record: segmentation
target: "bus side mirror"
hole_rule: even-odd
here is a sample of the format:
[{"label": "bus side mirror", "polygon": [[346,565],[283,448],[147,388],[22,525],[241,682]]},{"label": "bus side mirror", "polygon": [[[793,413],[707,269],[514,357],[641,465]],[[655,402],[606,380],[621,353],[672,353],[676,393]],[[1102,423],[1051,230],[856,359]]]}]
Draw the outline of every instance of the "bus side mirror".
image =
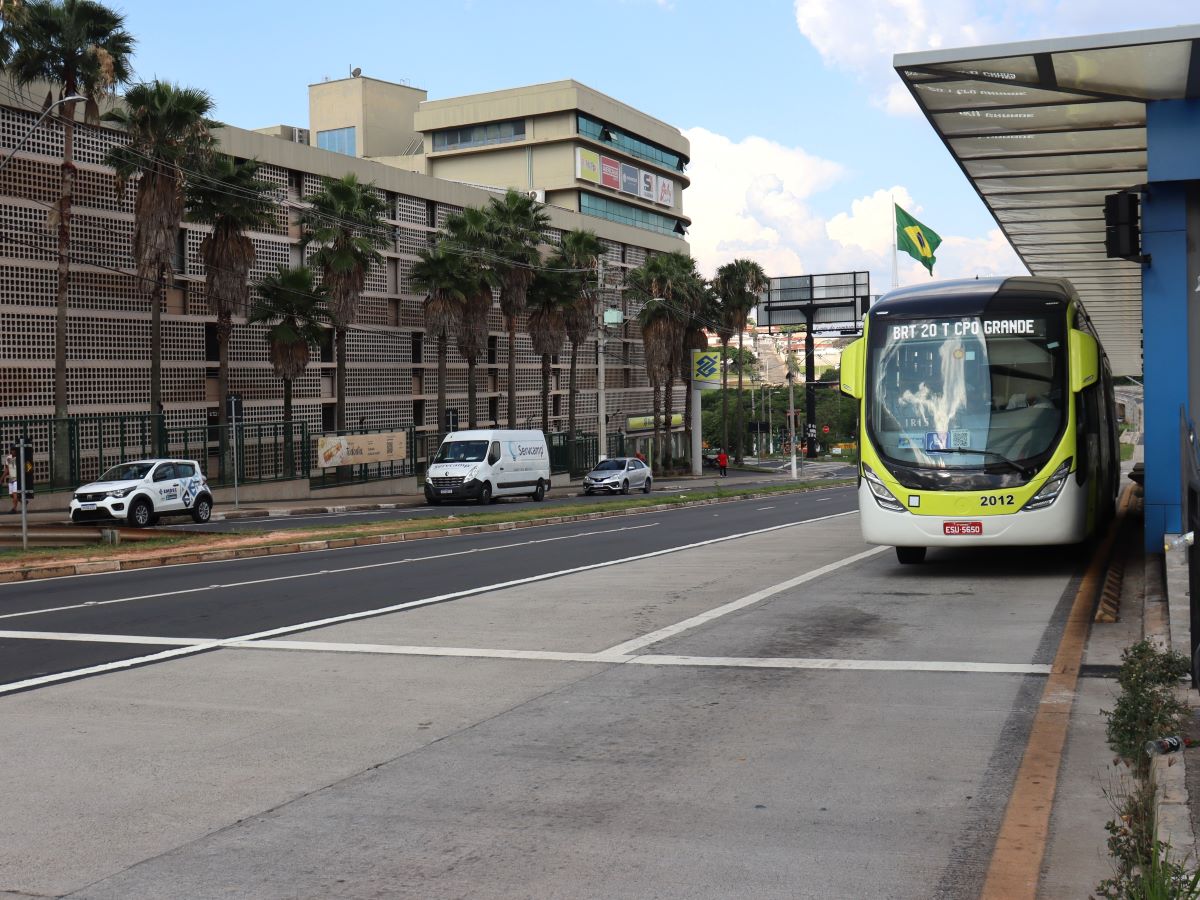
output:
[{"label": "bus side mirror", "polygon": [[840,388],[841,392],[856,399],[860,399],[863,395],[865,338],[860,338],[847,345],[842,351],[840,363]]},{"label": "bus side mirror", "polygon": [[1071,387],[1072,392],[1077,393],[1098,382],[1099,377],[1099,350],[1097,341],[1089,334],[1072,328],[1069,333],[1069,356]]}]

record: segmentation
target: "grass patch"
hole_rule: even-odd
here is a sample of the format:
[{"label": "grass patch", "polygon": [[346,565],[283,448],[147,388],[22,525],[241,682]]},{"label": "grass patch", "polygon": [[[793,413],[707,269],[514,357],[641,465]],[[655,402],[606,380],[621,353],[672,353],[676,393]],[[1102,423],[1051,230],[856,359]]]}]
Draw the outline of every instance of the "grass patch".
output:
[{"label": "grass patch", "polygon": [[1127,461],[1132,459],[1134,454],[1134,445],[1127,443],[1119,443],[1120,451],[1120,459],[1123,461]]},{"label": "grass patch", "polygon": [[17,548],[0,550],[0,563],[16,562],[24,564],[37,564],[43,562],[56,562],[68,559],[75,561],[86,560],[100,560],[112,557],[127,556],[146,550],[162,550],[174,548],[186,544],[193,547],[197,542],[195,534],[171,533],[158,537],[117,545],[97,543],[84,546],[76,546],[33,548],[27,551]]}]

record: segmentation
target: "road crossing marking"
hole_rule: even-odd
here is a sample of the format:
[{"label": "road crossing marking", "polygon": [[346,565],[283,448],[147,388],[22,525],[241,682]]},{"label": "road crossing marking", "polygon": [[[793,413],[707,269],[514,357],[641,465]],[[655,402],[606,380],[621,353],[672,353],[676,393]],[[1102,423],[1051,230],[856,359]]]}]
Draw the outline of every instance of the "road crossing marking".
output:
[{"label": "road crossing marking", "polygon": [[[650,654],[638,655],[617,655],[604,651],[596,653],[437,646],[421,646],[290,640],[235,640],[218,642],[222,648],[240,649],[411,656],[418,656],[641,665],[671,667],[718,667],[855,671],[1051,675],[1052,665],[954,661],[849,659],[845,658],[736,657],[710,657]],[[0,638],[191,647],[215,645],[211,639],[168,638],[153,636],[42,632],[0,631]]]},{"label": "road crossing marking", "polygon": [[623,656],[719,618],[749,606],[769,597],[818,578],[844,567],[879,554],[891,548],[882,545],[850,556],[750,594],[682,621],[612,647],[601,653]]},{"label": "road crossing marking", "polygon": [[[857,514],[857,509],[704,540],[669,548],[477,587],[383,607],[355,612],[224,639],[216,639],[200,644],[175,648],[154,654],[31,678],[0,685],[0,695],[91,675],[124,669],[212,650],[243,642],[249,642],[435,604],[580,573],[597,570],[778,531],[799,526],[818,523]],[[210,589],[206,587],[125,599],[141,599],[192,593]],[[308,577],[315,573],[244,582],[228,587]],[[328,571],[332,574],[374,568],[387,563],[364,565]],[[886,548],[875,548],[859,556],[871,555]],[[610,648],[605,654],[612,655],[617,648]]]}]

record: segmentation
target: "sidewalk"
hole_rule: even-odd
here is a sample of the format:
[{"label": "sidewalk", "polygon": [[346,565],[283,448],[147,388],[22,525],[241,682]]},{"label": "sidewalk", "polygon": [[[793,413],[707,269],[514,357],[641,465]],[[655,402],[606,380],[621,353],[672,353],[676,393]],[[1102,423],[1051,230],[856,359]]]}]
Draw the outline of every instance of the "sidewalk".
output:
[{"label": "sidewalk", "polygon": [[[1166,556],[1144,553],[1142,528],[1136,528],[1124,546],[1114,548],[1114,561],[1124,552],[1125,573],[1121,589],[1118,622],[1092,623],[1073,706],[1054,802],[1038,897],[1086,896],[1100,881],[1114,875],[1104,825],[1117,815],[1108,797],[1129,775],[1123,764],[1116,763],[1107,743],[1105,711],[1113,708],[1119,689],[1114,678],[1124,649],[1145,637],[1190,655],[1186,558],[1183,551],[1173,551]],[[1194,866],[1198,863],[1193,823],[1200,806],[1200,747],[1154,759],[1155,776],[1159,789],[1159,838],[1170,843],[1175,858]],[[1181,689],[1194,709],[1200,704],[1200,695],[1189,686]],[[1133,460],[1122,467],[1123,477],[1143,453],[1139,444]]]}]

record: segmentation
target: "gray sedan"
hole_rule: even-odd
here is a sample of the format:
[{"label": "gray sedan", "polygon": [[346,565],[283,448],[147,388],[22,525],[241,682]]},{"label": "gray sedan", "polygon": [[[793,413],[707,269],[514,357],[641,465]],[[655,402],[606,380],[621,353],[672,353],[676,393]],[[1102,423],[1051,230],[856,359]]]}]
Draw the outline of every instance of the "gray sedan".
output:
[{"label": "gray sedan", "polygon": [[600,491],[627,494],[633,489],[640,489],[645,493],[650,493],[652,488],[652,473],[648,466],[637,458],[616,457],[601,461],[583,480],[584,495]]}]

